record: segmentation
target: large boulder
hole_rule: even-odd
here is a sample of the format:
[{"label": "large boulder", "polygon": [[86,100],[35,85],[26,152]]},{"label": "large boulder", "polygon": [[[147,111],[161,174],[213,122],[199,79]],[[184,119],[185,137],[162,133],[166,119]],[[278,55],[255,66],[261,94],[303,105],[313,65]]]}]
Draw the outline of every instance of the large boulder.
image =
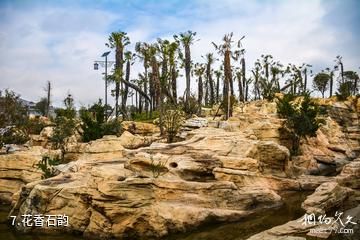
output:
[{"label": "large boulder", "polygon": [[355,189],[360,189],[360,160],[359,158],[344,166],[341,173],[336,177],[337,183],[338,181],[341,185]]},{"label": "large boulder", "polygon": [[[258,160],[250,156],[260,156],[258,152],[259,142],[247,139],[239,133],[230,133],[220,129],[201,128],[193,132],[194,136],[186,141],[168,144],[164,143],[154,143],[147,147],[133,150],[124,150],[118,138],[108,137],[86,144],[84,159],[56,167],[62,173],[55,177],[26,185],[17,196],[17,201],[11,214],[20,216],[25,213],[57,214],[61,213],[69,216],[69,226],[65,229],[58,228],[59,231],[75,231],[87,236],[95,236],[103,238],[141,239],[157,239],[174,232],[183,232],[197,227],[205,223],[223,221],[228,222],[235,221],[266,208],[275,208],[282,204],[281,197],[266,185],[253,185],[241,186],[234,182],[216,177],[216,169],[234,170],[238,168],[254,173],[258,173]],[[118,154],[112,158],[104,157],[94,161],[91,155],[106,154],[105,150]],[[25,229],[19,225],[19,229],[26,231],[53,231],[54,229],[41,228]],[[225,177],[233,175],[225,173]]]},{"label": "large boulder", "polygon": [[139,122],[131,121],[125,121],[121,122],[122,129],[129,132],[133,134],[146,135],[152,135],[160,132],[160,131],[159,127],[154,124],[150,123]]},{"label": "large boulder", "polygon": [[70,218],[69,225],[65,228],[43,227],[27,229],[20,225],[17,229],[27,231],[75,231],[87,236],[106,238],[137,239],[157,239],[174,232],[183,232],[197,227],[205,223],[217,221],[235,221],[262,209],[272,207],[278,207],[281,203],[281,197],[271,190],[260,188],[245,188],[239,189],[234,183],[217,181],[205,182],[186,181],[176,178],[168,179],[161,176],[157,178],[151,177],[136,177],[128,171],[121,170],[121,163],[114,162],[94,165],[85,171],[81,170],[77,172],[67,172],[52,178],[28,185],[23,190],[15,206],[10,214],[20,216],[25,213],[32,214],[38,213],[50,215],[65,214]]},{"label": "large boulder", "polygon": [[336,207],[340,207],[348,197],[355,192],[349,188],[343,187],[338,184],[339,183],[333,182],[327,182],[322,184],[316,189],[314,193],[307,197],[307,199],[302,203],[302,207],[307,213],[312,214],[312,213],[317,214],[324,214],[332,210]]},{"label": "large boulder", "polygon": [[303,240],[310,239],[305,235],[319,237],[322,239],[327,239],[331,235],[331,231],[326,232],[323,234],[318,234],[314,235],[311,230],[316,230],[313,232],[317,232],[316,229],[323,229],[338,228],[339,224],[335,223],[334,218],[329,218],[332,224],[330,225],[323,223],[322,224],[317,221],[312,224],[304,224],[303,217],[295,220],[288,222],[282,225],[277,226],[259,233],[254,235],[246,240],[264,240],[262,239],[271,240]]},{"label": "large boulder", "polygon": [[42,173],[35,165],[42,159],[42,155],[47,153],[47,150],[40,147],[33,147],[26,150],[15,151],[14,153],[8,154],[0,154],[0,201],[9,203],[13,194],[21,189],[21,187],[28,183],[41,179]]},{"label": "large boulder", "polygon": [[182,125],[183,127],[188,128],[197,128],[206,127],[208,124],[208,120],[206,118],[194,117],[196,118],[191,118],[186,120]]},{"label": "large boulder", "polygon": [[282,173],[284,172],[291,154],[287,148],[276,143],[271,141],[259,141],[257,145],[257,147],[256,152],[255,152],[253,157],[259,160],[259,161],[262,166],[263,171],[266,173]]}]

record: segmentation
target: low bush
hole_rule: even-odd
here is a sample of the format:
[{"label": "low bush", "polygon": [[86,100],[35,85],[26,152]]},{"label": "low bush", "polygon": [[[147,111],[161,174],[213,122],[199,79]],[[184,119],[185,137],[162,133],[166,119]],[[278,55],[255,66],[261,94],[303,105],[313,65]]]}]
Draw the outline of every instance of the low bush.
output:
[{"label": "low bush", "polygon": [[163,117],[163,124],[165,133],[167,137],[167,141],[168,143],[172,143],[180,129],[181,126],[185,118],[185,113],[182,111],[178,109],[170,109],[165,111],[165,113]]},{"label": "low bush", "polygon": [[105,135],[117,135],[121,134],[121,126],[120,122],[115,119],[107,122],[105,118],[105,106],[103,106],[100,99],[99,102],[94,104],[88,108],[83,107],[80,111],[80,118],[82,122],[81,126],[83,131],[82,138],[83,142],[87,142],[101,138]]},{"label": "low bush", "polygon": [[283,98],[277,98],[277,108],[278,114],[282,117],[286,119],[284,126],[288,131],[291,135],[292,141],[292,146],[291,153],[294,155],[299,155],[300,141],[308,136],[315,136],[317,130],[322,122],[322,121],[317,118],[320,112],[319,107],[316,103],[311,100],[310,96],[307,92],[300,101],[294,101],[294,96],[285,94]]},{"label": "low bush", "polygon": [[46,127],[50,125],[44,122],[44,121],[39,118],[32,118],[34,119],[29,119],[29,120],[25,126],[26,130],[28,134],[34,134],[39,135],[42,130]]},{"label": "low bush", "polygon": [[51,177],[56,176],[56,172],[57,172],[54,166],[61,164],[61,159],[58,157],[51,157],[46,155],[42,157],[42,158],[35,166],[43,172],[42,179],[46,179]]},{"label": "low bush", "polygon": [[0,131],[0,147],[1,147],[6,144],[23,144],[27,142],[30,139],[26,131],[23,130],[14,126],[7,126],[9,127],[1,128]]},{"label": "low bush", "polygon": [[188,101],[188,104],[186,104],[185,100],[182,98],[179,99],[179,101],[178,105],[181,106],[181,110],[185,112],[188,116],[190,116],[199,112],[199,108],[201,108],[201,106],[199,106],[197,98],[196,99],[195,95],[191,95]]}]

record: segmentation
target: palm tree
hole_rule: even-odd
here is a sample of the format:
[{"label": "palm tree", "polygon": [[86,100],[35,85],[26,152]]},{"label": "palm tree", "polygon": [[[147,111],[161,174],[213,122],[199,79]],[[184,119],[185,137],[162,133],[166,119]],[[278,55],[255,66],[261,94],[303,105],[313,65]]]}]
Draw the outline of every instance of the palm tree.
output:
[{"label": "palm tree", "polygon": [[[158,54],[161,59],[161,67],[160,86],[162,90],[162,93],[166,95],[166,97],[170,100],[172,104],[175,104],[177,96],[176,91],[176,83],[177,75],[175,55],[177,48],[177,43],[172,43],[167,40],[158,39],[156,45]],[[175,97],[174,93],[175,91]]]},{"label": "palm tree", "polygon": [[[282,65],[278,62],[274,62],[272,55],[261,55],[261,62],[258,58],[255,64],[255,69],[253,72],[255,84],[260,91],[258,91],[259,95],[268,100],[272,100],[274,97],[276,92],[280,92],[280,85],[278,75],[283,74]],[[258,74],[261,69],[260,75]]]},{"label": "palm tree", "polygon": [[176,54],[178,50],[179,46],[177,42],[171,42],[169,46],[169,52],[168,50],[169,56],[168,55],[169,60],[169,64],[170,70],[169,68],[170,76],[170,80],[171,84],[172,98],[175,104],[177,104],[177,82],[178,72],[177,67]]},{"label": "palm tree", "polygon": [[152,103],[151,110],[155,110],[159,103],[160,89],[160,79],[159,66],[158,61],[156,57],[157,51],[157,46],[153,44],[151,44],[149,49],[150,63],[151,70],[150,77],[150,94],[152,99]]},{"label": "palm tree", "polygon": [[222,72],[221,65],[219,70],[215,70],[214,72],[216,77],[216,95],[215,100],[216,98],[216,102],[217,104],[220,100],[219,96],[220,86],[220,79],[222,76]]},{"label": "palm tree", "polygon": [[[209,89],[210,95],[209,104],[212,105],[215,103],[215,96],[214,83],[212,77],[212,71],[211,67],[215,60],[213,53],[207,53],[204,58],[205,58],[206,62],[206,78],[207,80],[206,89]],[[209,85],[209,88],[208,87]]]},{"label": "palm tree", "polygon": [[190,91],[190,87],[191,81],[190,77],[191,69],[191,58],[190,45],[194,43],[196,34],[196,32],[189,31],[182,33],[173,36],[176,41],[183,46],[185,53],[185,68],[186,86],[185,95],[186,97],[185,102],[188,108],[189,107]]},{"label": "palm tree", "polygon": [[331,98],[333,94],[333,90],[334,78],[334,72],[336,69],[336,65],[333,69],[327,68],[326,69],[326,70],[330,77],[329,82],[329,97]]},{"label": "palm tree", "polygon": [[259,59],[257,59],[257,60],[254,65],[255,65],[253,69],[251,71],[253,75],[254,81],[254,90],[255,100],[258,99],[260,99],[260,78],[261,64]]},{"label": "palm tree", "polygon": [[278,92],[280,89],[280,82],[278,76],[279,75],[283,73],[283,68],[282,70],[283,65],[278,61],[279,62],[272,62],[270,68],[270,70],[272,78],[271,80],[273,84],[277,90]]},{"label": "palm tree", "polygon": [[266,55],[262,54],[261,56],[262,60],[262,64],[264,71],[263,73],[265,76],[266,81],[270,81],[269,77],[271,61],[273,57],[271,56],[273,55]]},{"label": "palm tree", "polygon": [[234,57],[233,55],[234,60],[236,60],[240,59],[240,64],[241,70],[240,72],[236,74],[238,79],[239,96],[239,100],[243,102],[248,100],[248,86],[247,84],[248,82],[246,78],[246,73],[245,54],[245,49],[242,48],[242,44],[241,41],[246,37],[244,36],[239,39],[237,44],[238,50],[234,51]]},{"label": "palm tree", "polygon": [[299,88],[301,91],[303,88],[303,80],[302,75],[301,66],[299,67],[293,64],[289,64],[287,68],[286,72],[290,74],[290,76],[289,83],[282,88],[281,90],[285,90],[286,88],[290,86],[290,92],[295,95],[295,94],[299,94],[298,93]]},{"label": "palm tree", "polygon": [[196,62],[195,67],[193,72],[196,77],[197,75],[198,81],[198,110],[199,116],[201,113],[202,102],[203,94],[203,84],[202,77],[204,73],[205,69],[205,68],[204,64],[197,63]]},{"label": "palm tree", "polygon": [[235,68],[235,75],[238,81],[238,85],[239,97],[239,101],[244,102],[244,92],[242,80],[242,73],[241,68],[237,68],[239,67]]},{"label": "palm tree", "polygon": [[[304,63],[303,64],[301,68],[303,69],[302,71],[304,75],[304,80],[303,93],[307,92],[307,82],[308,72],[308,68],[311,68],[312,66],[312,65]],[[310,75],[312,72],[312,70],[310,70]]]},{"label": "palm tree", "polygon": [[[134,62],[135,54],[129,51],[126,51],[124,55],[126,64],[125,77],[125,81],[123,82],[130,82],[130,67]],[[126,108],[126,104],[128,96],[129,90],[129,85],[127,84],[125,84],[122,95],[121,110],[123,115],[123,119],[125,120],[128,118]]]},{"label": "palm tree", "polygon": [[115,85],[115,114],[116,118],[118,117],[119,113],[118,105],[118,101],[120,93],[120,84],[122,87],[123,78],[123,74],[124,54],[124,50],[127,45],[131,43],[130,42],[129,38],[125,32],[120,31],[116,32],[112,32],[109,37],[108,40],[110,42],[105,45],[111,48],[115,48],[115,70],[114,75]]},{"label": "palm tree", "polygon": [[[148,70],[150,61],[149,50],[149,44],[148,44],[144,42],[137,42],[135,46],[135,50],[137,53],[137,57],[143,61],[144,73],[141,78],[143,83],[143,90],[145,94],[148,94]],[[145,110],[147,114],[149,110],[149,106],[148,101],[145,101]],[[142,105],[138,106],[141,107],[141,106]]]},{"label": "palm tree", "polygon": [[230,100],[231,100],[230,92],[233,97],[232,81],[231,60],[231,49],[233,41],[232,40],[233,33],[232,32],[229,34],[225,34],[223,38],[223,44],[218,45],[213,42],[212,43],[219,54],[224,56],[224,62],[223,60],[224,68],[224,78],[223,99],[223,103],[226,110],[227,108],[226,119],[227,119],[231,116],[232,112]]}]

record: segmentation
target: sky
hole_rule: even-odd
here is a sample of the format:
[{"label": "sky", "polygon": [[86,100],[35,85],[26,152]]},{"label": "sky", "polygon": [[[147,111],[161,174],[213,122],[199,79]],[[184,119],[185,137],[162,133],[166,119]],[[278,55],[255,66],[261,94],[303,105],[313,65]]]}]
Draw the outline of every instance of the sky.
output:
[{"label": "sky", "polygon": [[[209,52],[216,52],[211,42],[220,43],[224,34],[234,31],[234,40],[246,36],[242,43],[245,49],[248,68],[252,67],[255,60],[262,54],[272,54],[275,60],[284,64],[291,63],[298,64],[307,63],[313,65],[314,72],[333,66],[336,55],[342,55],[345,70],[360,71],[360,1],[354,0],[232,0],[191,0],[187,1],[169,0],[98,0],[94,1],[70,0],[51,1],[31,0],[0,0],[0,89],[9,88],[28,100],[37,101],[45,95],[44,88],[47,81],[51,81],[53,87],[52,96],[54,106],[60,106],[68,93],[73,94],[77,106],[86,106],[104,97],[104,82],[101,68],[97,71],[93,70],[94,60],[103,60],[100,54],[109,50],[105,45],[111,32],[116,31],[124,31],[128,33],[131,43],[127,49],[133,50],[137,41],[155,42],[157,38],[171,39],[174,34],[190,30],[197,32],[197,40],[191,47],[192,56],[195,62],[204,61],[201,56]],[[131,74],[131,79],[135,79],[142,70],[141,62],[135,62]],[[180,96],[183,92],[185,84],[184,77],[179,77],[178,82]],[[195,79],[192,79],[192,89],[196,92]],[[114,60],[113,50],[108,60]],[[109,103],[113,103],[113,98],[109,96]]]}]

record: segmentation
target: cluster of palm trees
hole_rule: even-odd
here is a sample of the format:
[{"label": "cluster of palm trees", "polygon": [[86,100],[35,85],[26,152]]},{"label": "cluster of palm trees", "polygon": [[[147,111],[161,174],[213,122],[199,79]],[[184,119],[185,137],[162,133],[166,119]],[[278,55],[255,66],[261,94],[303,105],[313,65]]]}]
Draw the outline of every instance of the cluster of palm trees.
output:
[{"label": "cluster of palm trees", "polygon": [[[219,58],[213,53],[207,53],[202,56],[203,62],[194,63],[191,56],[191,47],[196,40],[196,32],[189,31],[174,35],[172,40],[157,39],[154,43],[139,42],[135,43],[135,53],[127,49],[130,43],[127,33],[119,31],[111,33],[108,40],[107,46],[115,49],[115,67],[113,73],[108,80],[115,83],[113,94],[115,98],[115,116],[122,114],[123,118],[128,118],[127,101],[129,94],[136,93],[136,111],[145,112],[150,116],[154,110],[160,111],[160,120],[166,104],[177,105],[181,104],[186,113],[194,113],[193,102],[196,101],[197,113],[201,113],[201,106],[211,106],[218,104],[227,110],[226,117],[231,116],[231,103],[234,99],[244,102],[251,100],[266,99],[271,100],[279,92],[287,92],[296,95],[302,94],[308,91],[308,79],[312,74],[311,65],[305,63],[299,66],[292,64],[284,65],[277,61],[270,55],[262,55],[255,63],[248,73],[245,58],[245,50],[241,44],[245,36],[236,41],[233,40],[233,33],[226,34],[220,44],[212,43],[217,53]],[[351,94],[357,94],[358,75],[352,71],[345,71],[341,57],[337,56],[334,69],[328,68],[321,72],[322,77],[315,76],[313,85],[314,89],[320,91],[323,95],[330,85],[329,97],[333,95],[334,87],[335,71],[340,70],[339,79],[339,84],[351,81],[352,86]],[[138,74],[137,79],[130,79],[130,71],[136,57],[143,64],[143,72]],[[179,97],[177,93],[178,79],[184,69],[186,84],[184,95]],[[197,80],[197,98],[190,90],[192,76]],[[216,61],[220,61],[220,67],[214,67]],[[121,107],[118,103],[121,96]]]}]

